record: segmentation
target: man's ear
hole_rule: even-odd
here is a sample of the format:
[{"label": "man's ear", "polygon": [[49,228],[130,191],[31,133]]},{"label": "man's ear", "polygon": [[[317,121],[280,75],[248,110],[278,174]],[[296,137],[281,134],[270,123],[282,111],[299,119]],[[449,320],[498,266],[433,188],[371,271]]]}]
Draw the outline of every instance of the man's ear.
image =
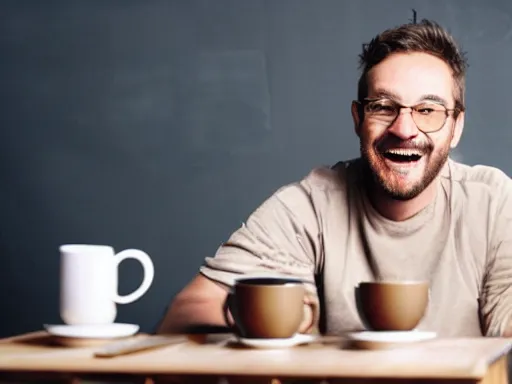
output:
[{"label": "man's ear", "polygon": [[463,131],[464,125],[464,120],[465,116],[463,111],[461,111],[457,117],[455,123],[455,125],[453,135],[450,144],[450,148],[455,148],[458,144],[460,140]]},{"label": "man's ear", "polygon": [[355,101],[353,101],[351,105],[351,112],[354,124],[355,133],[359,136],[360,136],[360,132],[362,120],[362,118],[360,114],[360,104],[359,104]]}]

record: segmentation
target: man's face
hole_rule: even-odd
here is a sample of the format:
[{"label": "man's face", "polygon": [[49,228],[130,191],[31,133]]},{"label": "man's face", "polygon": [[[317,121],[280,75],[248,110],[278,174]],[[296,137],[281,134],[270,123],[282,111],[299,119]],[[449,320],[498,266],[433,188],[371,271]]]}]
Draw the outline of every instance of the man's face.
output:
[{"label": "man's face", "polygon": [[[425,133],[418,129],[409,109],[402,109],[394,122],[390,125],[364,115],[362,122],[357,112],[357,107],[353,104],[352,111],[357,133],[360,139],[361,154],[378,186],[394,199],[407,200],[416,197],[433,181],[447,160],[451,146],[455,147],[459,140],[463,124],[463,112],[456,120],[450,112],[442,128],[435,132]],[[368,89],[368,99],[382,99],[408,106],[415,106],[435,99],[447,109],[454,109],[454,83],[450,67],[442,60],[429,54],[421,53],[403,54],[399,53],[390,56],[370,70],[367,77]]]}]

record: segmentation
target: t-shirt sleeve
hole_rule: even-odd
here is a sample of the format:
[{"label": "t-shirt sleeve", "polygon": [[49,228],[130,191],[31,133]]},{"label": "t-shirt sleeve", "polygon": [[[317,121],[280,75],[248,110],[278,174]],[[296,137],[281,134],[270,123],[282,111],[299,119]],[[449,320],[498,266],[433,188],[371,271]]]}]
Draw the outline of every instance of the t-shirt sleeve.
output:
[{"label": "t-shirt sleeve", "polygon": [[200,269],[200,273],[213,280],[231,287],[236,278],[243,276],[283,276],[299,278],[305,281],[309,292],[316,293],[315,284],[315,272],[319,251],[317,218],[307,189],[300,183],[295,183],[281,188],[256,209],[242,226],[234,232],[226,242],[222,244],[213,257],[206,257],[204,263]]},{"label": "t-shirt sleeve", "polygon": [[503,184],[499,186],[498,190],[503,193],[499,203],[496,208],[495,225],[491,237],[491,241],[486,271],[484,278],[481,299],[481,311],[485,336],[502,336],[506,334],[512,334],[512,181],[507,178]]}]

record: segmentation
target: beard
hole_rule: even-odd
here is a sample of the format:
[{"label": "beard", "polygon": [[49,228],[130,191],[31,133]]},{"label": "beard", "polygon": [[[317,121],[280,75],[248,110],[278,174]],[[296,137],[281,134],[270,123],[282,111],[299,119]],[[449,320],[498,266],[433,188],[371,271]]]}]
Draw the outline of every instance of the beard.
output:
[{"label": "beard", "polygon": [[[438,175],[448,159],[450,151],[450,142],[436,150],[432,141],[419,142],[410,140],[402,140],[393,135],[388,134],[375,142],[367,142],[363,139],[361,139],[360,147],[363,166],[363,176],[366,184],[371,188],[376,187],[393,200],[406,201],[414,198],[424,191],[433,181]],[[408,183],[402,183],[396,180],[398,171],[390,169],[386,163],[384,153],[387,148],[395,148],[416,150],[422,153],[421,158],[418,160],[424,163],[416,165],[423,167],[421,176],[415,180]]]}]

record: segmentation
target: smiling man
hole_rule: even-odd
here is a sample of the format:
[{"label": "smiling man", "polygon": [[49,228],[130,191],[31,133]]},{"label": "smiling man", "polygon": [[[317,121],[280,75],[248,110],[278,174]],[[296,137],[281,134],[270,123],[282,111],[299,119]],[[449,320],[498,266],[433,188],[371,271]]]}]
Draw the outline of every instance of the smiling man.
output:
[{"label": "smiling man", "polygon": [[225,325],[221,309],[229,288],[238,276],[276,274],[298,277],[306,281],[309,290],[304,302],[318,302],[318,312],[306,304],[302,332],[318,331],[331,334],[364,329],[356,308],[354,289],[361,281],[381,279],[428,280],[431,290],[429,309],[417,329],[435,331],[441,336],[511,335],[512,291],[512,187],[510,179],[498,169],[486,166],[466,166],[449,158],[450,150],[458,144],[464,125],[465,60],[452,36],[434,22],[423,21],[418,24],[407,24],[381,33],[365,46],[360,57],[362,69],[357,98],[351,107],[355,131],[360,140],[361,158],[341,162],[329,168],[316,168],[302,180],[280,188],[254,211],[243,226],[233,233],[212,257],[207,257],[198,274],[176,297],[160,327],[160,332],[183,331],[200,324]]}]

